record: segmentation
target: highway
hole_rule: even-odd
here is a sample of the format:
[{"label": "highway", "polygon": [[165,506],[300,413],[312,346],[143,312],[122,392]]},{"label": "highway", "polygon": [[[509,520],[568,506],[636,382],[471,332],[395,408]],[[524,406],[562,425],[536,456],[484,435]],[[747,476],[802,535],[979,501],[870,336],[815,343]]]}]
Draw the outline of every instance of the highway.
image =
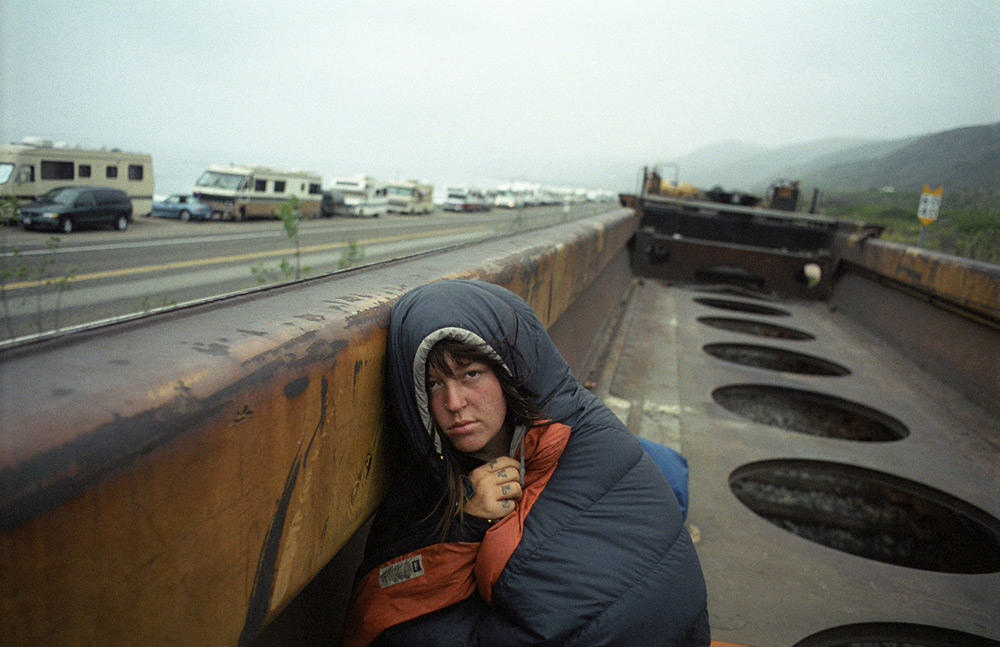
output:
[{"label": "highway", "polygon": [[0,227],[0,341],[163,309],[305,277],[314,277],[354,267],[578,218],[614,208],[612,204],[587,203],[581,204],[472,213],[435,212],[426,216],[385,215],[377,218],[348,218],[314,219],[301,222],[297,242],[286,234],[279,220],[184,222],[153,217],[137,217],[125,233],[104,229],[78,231],[68,235],[23,230],[19,227]]}]

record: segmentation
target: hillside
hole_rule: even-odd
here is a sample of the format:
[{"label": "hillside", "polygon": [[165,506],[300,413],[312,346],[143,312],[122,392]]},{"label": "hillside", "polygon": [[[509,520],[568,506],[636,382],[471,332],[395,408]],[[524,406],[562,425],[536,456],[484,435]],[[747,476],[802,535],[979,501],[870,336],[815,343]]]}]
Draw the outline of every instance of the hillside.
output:
[{"label": "hillside", "polygon": [[696,151],[677,160],[681,179],[703,188],[720,185],[728,189],[762,192],[776,178],[798,179],[805,185],[831,190],[853,190],[892,186],[899,190],[919,191],[923,184],[944,185],[948,190],[961,189],[983,192],[1000,191],[1000,122],[994,124],[968,127],[897,140],[865,141],[842,139],[819,140],[798,145],[755,151],[744,144],[735,143],[718,145]]},{"label": "hillside", "polygon": [[821,183],[831,188],[863,188],[883,186],[893,186],[899,189],[918,190],[926,183],[933,186],[942,185],[950,189],[1000,189],[1000,124],[971,127],[948,131],[918,138],[891,152],[850,163],[842,161],[814,171],[802,179],[817,186]]}]

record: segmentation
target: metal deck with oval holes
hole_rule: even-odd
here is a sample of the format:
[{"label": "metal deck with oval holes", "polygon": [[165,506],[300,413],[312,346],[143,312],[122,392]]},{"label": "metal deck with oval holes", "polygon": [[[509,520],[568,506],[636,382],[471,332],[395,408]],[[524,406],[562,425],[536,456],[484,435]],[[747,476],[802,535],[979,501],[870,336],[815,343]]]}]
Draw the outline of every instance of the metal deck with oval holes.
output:
[{"label": "metal deck with oval holes", "polygon": [[995,494],[1000,475],[1000,436],[996,420],[914,363],[820,300],[776,299],[729,287],[714,291],[647,278],[636,280],[600,392],[639,434],[674,445],[687,456],[691,468],[689,525],[706,575],[714,638],[751,645],[798,647],[993,645],[1000,634],[1000,504]]}]

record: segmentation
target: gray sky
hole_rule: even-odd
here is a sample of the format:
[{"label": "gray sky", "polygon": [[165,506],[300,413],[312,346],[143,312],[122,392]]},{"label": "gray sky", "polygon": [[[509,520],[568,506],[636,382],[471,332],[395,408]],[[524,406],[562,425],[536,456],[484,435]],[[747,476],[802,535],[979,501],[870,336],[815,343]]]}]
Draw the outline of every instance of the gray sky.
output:
[{"label": "gray sky", "polygon": [[997,0],[762,1],[733,2],[644,0],[505,2],[438,0],[254,2],[0,0],[0,142],[33,135],[85,146],[106,145],[152,153],[159,191],[187,189],[207,163],[251,163],[318,170],[325,178],[362,172],[390,179],[419,177],[438,182],[531,179],[620,189],[644,163],[664,161],[727,139],[772,147],[829,137],[894,138],[1000,121],[1000,4]]}]

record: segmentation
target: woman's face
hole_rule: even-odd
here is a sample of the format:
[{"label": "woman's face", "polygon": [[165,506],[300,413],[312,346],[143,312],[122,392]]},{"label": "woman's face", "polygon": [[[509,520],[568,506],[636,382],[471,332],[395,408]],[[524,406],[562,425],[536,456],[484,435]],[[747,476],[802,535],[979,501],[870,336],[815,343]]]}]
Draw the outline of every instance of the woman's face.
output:
[{"label": "woman's face", "polygon": [[485,460],[490,460],[507,454],[512,433],[504,425],[506,414],[506,403],[499,380],[490,366],[481,362],[459,364],[446,354],[447,373],[430,368],[427,375],[427,385],[431,415],[447,438],[458,451],[474,455]]}]

